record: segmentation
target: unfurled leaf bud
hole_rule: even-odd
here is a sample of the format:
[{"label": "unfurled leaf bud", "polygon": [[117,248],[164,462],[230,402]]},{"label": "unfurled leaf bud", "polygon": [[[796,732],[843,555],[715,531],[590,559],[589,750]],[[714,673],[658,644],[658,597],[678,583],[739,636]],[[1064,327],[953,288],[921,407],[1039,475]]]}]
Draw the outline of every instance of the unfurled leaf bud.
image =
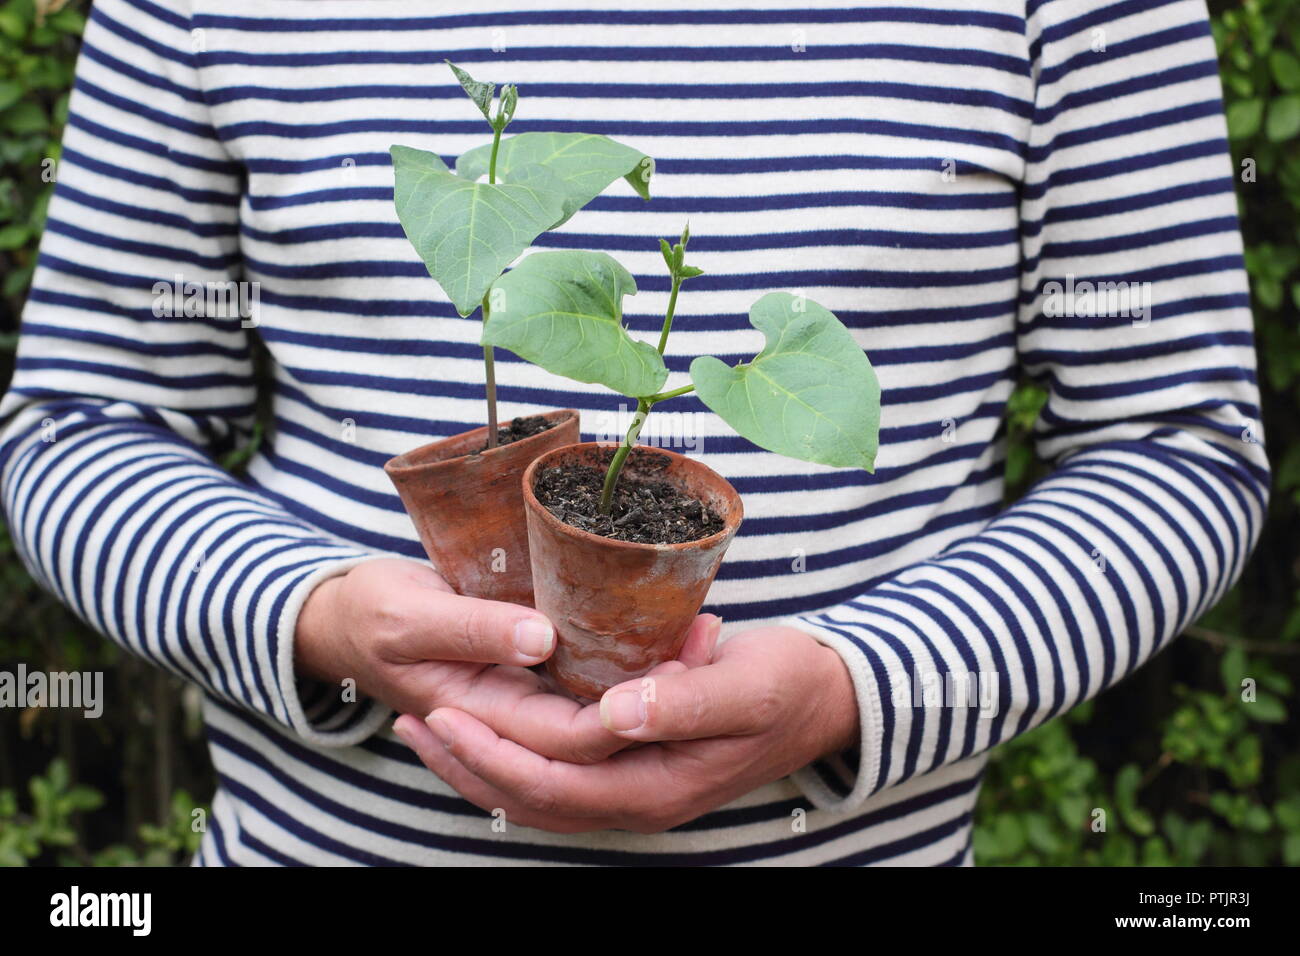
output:
[{"label": "unfurled leaf bud", "polygon": [[466,72],[453,64],[448,60],[444,60],[455,75],[465,92],[486,118],[491,122],[490,110],[495,89],[495,83],[476,81]]},{"label": "unfurled leaf bud", "polygon": [[662,254],[666,265],[671,272],[674,268],[673,249],[666,240],[661,238],[659,241]]}]

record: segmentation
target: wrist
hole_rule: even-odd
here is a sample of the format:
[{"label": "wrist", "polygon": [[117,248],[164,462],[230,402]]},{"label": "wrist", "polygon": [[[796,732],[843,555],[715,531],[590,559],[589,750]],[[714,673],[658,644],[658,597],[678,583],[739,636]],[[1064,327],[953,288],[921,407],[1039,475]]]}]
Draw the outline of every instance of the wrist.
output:
[{"label": "wrist", "polygon": [[299,677],[313,678],[331,683],[341,680],[346,667],[343,663],[338,637],[337,596],[345,575],[328,578],[315,587],[302,606],[295,626],[295,671]]},{"label": "wrist", "polygon": [[822,666],[816,672],[821,675],[818,692],[825,701],[824,723],[827,733],[824,743],[817,756],[819,758],[849,749],[859,744],[861,732],[859,710],[856,692],[851,675],[839,653],[832,648],[818,643],[817,647]]}]

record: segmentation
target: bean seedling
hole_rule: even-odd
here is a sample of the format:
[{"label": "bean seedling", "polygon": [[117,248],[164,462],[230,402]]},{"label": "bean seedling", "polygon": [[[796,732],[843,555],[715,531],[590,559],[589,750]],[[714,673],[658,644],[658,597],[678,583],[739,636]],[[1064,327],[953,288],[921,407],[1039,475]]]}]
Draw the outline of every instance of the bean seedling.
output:
[{"label": "bean seedling", "polygon": [[452,66],[462,86],[493,128],[493,141],[461,155],[453,173],[436,154],[401,146],[392,147],[397,211],[408,238],[462,317],[483,308],[482,335],[489,400],[489,434],[496,435],[493,350],[499,346],[552,373],[585,383],[601,384],[637,403],[631,425],[608,466],[599,511],[608,516],[621,470],[655,404],[693,392],[738,434],[764,449],[814,463],[873,470],[878,442],[881,389],[867,356],[835,314],[806,298],[782,292],[767,293],[750,307],[749,323],[764,334],[765,346],[753,359],[731,366],[712,356],[695,357],[689,368],[691,384],[663,391],[669,373],[664,358],[682,284],[704,273],[685,261],[689,227],[675,244],[658,240],[672,283],[657,346],[634,338],[623,324],[623,297],[637,293],[634,277],[608,253],[576,250],[534,252],[507,272],[503,271],[541,235],[559,226],[621,176],[646,200],[654,163],[647,155],[602,136],[578,133],[524,133],[502,140],[502,133],[513,118],[519,97],[513,85],[503,86],[495,115],[491,111],[495,88]]},{"label": "bean seedling", "polygon": [[[492,111],[496,84],[479,81],[449,62],[459,84],[493,129],[492,141],[461,154],[452,172],[437,153],[399,145],[390,148],[394,171],[394,202],[403,230],[428,270],[463,318],[481,308],[485,322],[489,316],[488,290],[504,269],[546,232],[558,227],[621,177],[645,200],[655,165],[649,156],[602,136],[580,133],[532,132],[501,139],[515,115],[519,97],[515,85],[504,85]],[[488,446],[494,447],[497,440],[496,388],[492,346],[483,344],[488,413]]]}]

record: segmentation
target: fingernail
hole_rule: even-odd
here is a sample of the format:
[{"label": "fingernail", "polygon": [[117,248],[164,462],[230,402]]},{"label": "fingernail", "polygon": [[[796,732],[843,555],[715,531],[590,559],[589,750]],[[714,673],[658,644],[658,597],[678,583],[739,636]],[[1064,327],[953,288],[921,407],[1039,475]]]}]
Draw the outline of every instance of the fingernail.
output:
[{"label": "fingernail", "polygon": [[446,749],[450,750],[454,743],[454,735],[450,726],[443,718],[435,714],[431,714],[426,720],[425,723],[440,741]]},{"label": "fingernail", "polygon": [[549,655],[554,643],[554,631],[550,623],[544,619],[531,618],[520,621],[515,627],[514,644],[519,653],[530,658],[541,659]]},{"label": "fingernail", "polygon": [[708,663],[712,663],[714,656],[717,652],[717,648],[723,623],[723,619],[719,616],[715,616],[706,644],[708,657]]},{"label": "fingernail", "polygon": [[632,731],[639,728],[645,723],[647,715],[645,702],[639,690],[633,689],[603,696],[601,701],[600,713],[602,723],[609,731],[622,732]]},{"label": "fingernail", "polygon": [[409,732],[400,724],[400,720],[395,722],[392,728],[396,736],[408,747],[412,746]]}]

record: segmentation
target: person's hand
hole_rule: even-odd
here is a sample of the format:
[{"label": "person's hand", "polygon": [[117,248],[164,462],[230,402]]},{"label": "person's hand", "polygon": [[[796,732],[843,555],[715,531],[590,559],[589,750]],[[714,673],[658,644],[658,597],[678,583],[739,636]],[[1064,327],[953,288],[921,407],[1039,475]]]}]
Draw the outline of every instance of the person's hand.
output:
[{"label": "person's hand", "polygon": [[585,765],[555,759],[501,735],[462,708],[442,707],[422,721],[406,715],[393,728],[430,769],[471,802],[489,812],[501,809],[511,823],[564,833],[608,829],[656,832],[678,826],[823,756],[851,746],[858,738],[858,712],[851,679],[838,654],[799,629],[771,626],[740,633],[718,647],[712,663],[622,684],[607,691],[600,704],[601,719],[614,736],[646,745],[616,753],[601,762]]},{"label": "person's hand", "polygon": [[[295,662],[298,673],[337,685],[350,677],[359,691],[402,713],[427,714],[439,707],[453,707],[473,715],[500,735],[547,756],[583,763],[602,759],[630,743],[601,726],[598,708],[555,693],[549,679],[528,669],[549,657],[554,648],[554,629],[539,611],[518,605],[474,599],[456,594],[432,568],[408,560],[379,558],[359,564],[344,575],[326,580],[311,592],[300,613],[295,634]],[[716,618],[699,618],[678,660],[661,666],[655,674],[675,673],[708,661],[717,635]]]}]

